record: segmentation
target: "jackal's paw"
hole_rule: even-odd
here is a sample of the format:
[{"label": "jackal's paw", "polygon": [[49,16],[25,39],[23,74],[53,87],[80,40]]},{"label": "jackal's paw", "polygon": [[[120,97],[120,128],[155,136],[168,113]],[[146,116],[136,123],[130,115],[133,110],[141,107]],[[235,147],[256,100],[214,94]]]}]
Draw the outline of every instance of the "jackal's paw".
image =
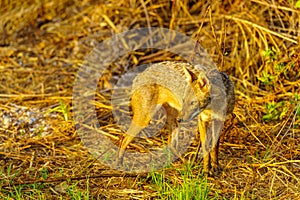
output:
[{"label": "jackal's paw", "polygon": [[221,173],[222,169],[219,165],[215,165],[217,166],[210,167],[209,169],[203,169],[202,172],[204,176],[208,177],[212,177],[217,176]]},{"label": "jackal's paw", "polygon": [[211,169],[210,165],[208,166],[203,166],[202,173],[203,175],[207,177],[208,176],[210,176],[210,167]]},{"label": "jackal's paw", "polygon": [[219,175],[222,171],[222,169],[220,165],[214,165],[216,166],[212,166],[209,172],[210,174],[210,176],[215,176]]}]

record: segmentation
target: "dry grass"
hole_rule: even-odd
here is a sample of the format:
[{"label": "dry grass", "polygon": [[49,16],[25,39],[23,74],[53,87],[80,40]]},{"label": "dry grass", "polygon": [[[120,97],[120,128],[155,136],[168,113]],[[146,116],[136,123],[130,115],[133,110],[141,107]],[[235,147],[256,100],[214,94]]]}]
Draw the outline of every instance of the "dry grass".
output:
[{"label": "dry grass", "polygon": [[[208,52],[221,70],[228,72],[235,84],[237,101],[234,112],[235,118],[227,122],[227,126],[232,125],[222,139],[220,160],[224,169],[219,176],[208,179],[211,198],[217,192],[220,198],[225,197],[231,199],[296,199],[300,197],[300,106],[298,97],[300,89],[300,53],[299,49],[300,27],[300,10],[294,7],[296,1],[247,0],[209,1],[173,1],[127,1],[57,0],[49,1],[28,0],[24,1],[1,1],[0,6],[0,142],[0,189],[0,194],[2,198],[16,192],[16,188],[23,184],[24,197],[29,198],[35,190],[43,191],[36,198],[54,199],[62,195],[71,198],[66,185],[75,185],[79,190],[99,198],[148,199],[157,197],[154,189],[144,175],[123,175],[104,166],[91,156],[80,140],[72,121],[72,89],[77,71],[82,64],[87,54],[100,42],[116,33],[135,28],[151,26],[170,28],[186,34],[197,39]],[[101,80],[99,87],[109,87],[108,81],[127,69],[144,63],[175,58],[166,52],[156,52],[155,56],[141,53],[132,53],[119,61]],[[98,115],[107,130],[115,131],[111,138],[120,136],[120,131],[114,129],[111,119],[105,117],[110,114],[109,97],[99,95]],[[167,172],[170,179],[180,179],[173,173],[175,168],[182,168],[182,162],[178,161]],[[35,185],[35,189],[26,184]]]}]

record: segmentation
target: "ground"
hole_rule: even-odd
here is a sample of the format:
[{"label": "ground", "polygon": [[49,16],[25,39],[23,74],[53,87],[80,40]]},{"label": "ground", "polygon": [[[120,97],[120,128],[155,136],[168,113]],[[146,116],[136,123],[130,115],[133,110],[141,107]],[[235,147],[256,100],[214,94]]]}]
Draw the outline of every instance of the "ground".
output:
[{"label": "ground", "polygon": [[[298,199],[300,195],[300,133],[299,129],[300,115],[300,55],[299,51],[300,25],[300,1],[237,0],[217,1],[162,1],[139,1],[53,0],[45,1],[28,0],[24,1],[4,1],[0,3],[0,170],[0,199],[256,199]],[[226,72],[234,83],[236,102],[233,114],[228,117],[222,132],[220,147],[220,165],[222,169],[219,174],[207,177],[202,172],[202,160],[190,164],[187,159],[196,149],[192,146],[183,158],[177,160],[163,169],[146,173],[126,173],[112,169],[101,162],[83,141],[74,118],[74,85],[82,68],[93,50],[99,48],[99,44],[117,34],[128,30],[150,26],[161,27],[177,31],[198,42],[213,60],[219,70]],[[165,50],[137,49],[119,57],[107,66],[96,84],[94,105],[101,128],[97,133],[106,136],[116,147],[122,137],[122,132],[113,119],[111,102],[113,86],[120,76],[142,64],[171,60],[181,60],[180,56]],[[150,142],[140,139],[133,142],[128,148],[132,151],[142,151],[141,146]],[[106,57],[112,56],[104,49],[100,54]],[[158,136],[151,141],[161,142]]]}]

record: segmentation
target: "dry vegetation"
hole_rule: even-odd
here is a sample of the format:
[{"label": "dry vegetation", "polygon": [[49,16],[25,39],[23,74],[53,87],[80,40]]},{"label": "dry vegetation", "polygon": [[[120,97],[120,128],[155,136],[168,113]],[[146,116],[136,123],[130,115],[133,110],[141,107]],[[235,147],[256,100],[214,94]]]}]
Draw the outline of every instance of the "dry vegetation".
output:
[{"label": "dry vegetation", "polygon": [[[92,156],[81,142],[72,120],[72,89],[76,75],[86,56],[97,44],[115,34],[130,29],[149,26],[171,28],[198,40],[211,56],[219,68],[229,74],[235,84],[237,101],[233,116],[226,124],[228,130],[222,138],[220,158],[223,171],[218,175],[207,179],[209,198],[248,199],[298,199],[300,195],[300,88],[300,53],[299,48],[300,26],[300,3],[295,0],[274,0],[174,1],[114,0],[108,1],[86,0],[60,0],[46,1],[34,0],[18,1],[1,1],[0,6],[0,170],[0,199],[32,199],[55,199],[60,197],[78,199],[83,196],[87,196],[102,199],[155,199],[160,197],[152,175],[126,175],[103,166],[97,159]],[[157,51],[155,57],[145,53],[131,53],[122,59],[107,72],[99,87],[107,87],[109,80],[129,69],[143,63],[176,58],[165,52]],[[177,170],[184,169],[182,161],[178,161],[163,172],[166,180],[178,185],[183,181]],[[116,130],[109,125],[114,121],[106,117],[111,108],[107,104],[108,100],[99,95],[98,103],[99,117],[109,130]],[[197,175],[201,167],[201,163],[193,169],[193,174]],[[120,136],[117,132],[112,137]]]}]

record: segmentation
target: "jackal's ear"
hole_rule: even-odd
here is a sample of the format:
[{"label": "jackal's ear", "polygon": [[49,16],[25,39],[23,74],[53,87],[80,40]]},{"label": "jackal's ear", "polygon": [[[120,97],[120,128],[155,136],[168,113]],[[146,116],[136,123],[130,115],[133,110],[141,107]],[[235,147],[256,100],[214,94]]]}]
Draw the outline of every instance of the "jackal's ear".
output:
[{"label": "jackal's ear", "polygon": [[189,83],[193,83],[192,82],[197,80],[198,78],[194,73],[185,67],[183,67],[184,72],[187,80]]},{"label": "jackal's ear", "polygon": [[207,78],[205,77],[198,77],[198,78],[197,82],[202,92],[208,92],[209,90],[209,82]]}]

